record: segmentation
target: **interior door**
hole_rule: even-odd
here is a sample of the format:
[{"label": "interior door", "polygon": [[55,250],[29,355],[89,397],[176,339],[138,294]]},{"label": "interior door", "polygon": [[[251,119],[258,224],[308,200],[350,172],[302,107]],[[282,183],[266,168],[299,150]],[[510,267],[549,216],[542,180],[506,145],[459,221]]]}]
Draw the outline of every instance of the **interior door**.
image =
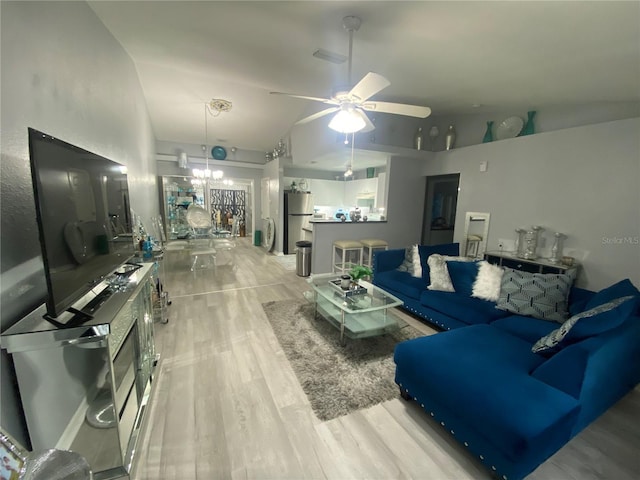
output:
[{"label": "interior door", "polygon": [[425,245],[435,245],[453,242],[454,234],[454,230],[460,173],[446,175],[430,176],[426,178],[426,193],[423,214],[423,225],[421,243]]}]

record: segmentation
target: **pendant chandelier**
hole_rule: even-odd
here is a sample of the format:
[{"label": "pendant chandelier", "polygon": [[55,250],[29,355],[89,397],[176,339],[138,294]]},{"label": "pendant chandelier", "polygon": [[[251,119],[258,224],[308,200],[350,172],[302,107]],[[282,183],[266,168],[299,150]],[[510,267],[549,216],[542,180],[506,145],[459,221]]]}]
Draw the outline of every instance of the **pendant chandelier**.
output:
[{"label": "pendant chandelier", "polygon": [[205,170],[194,168],[192,172],[194,177],[201,179],[208,179],[219,180],[223,177],[223,173],[221,170],[211,171],[208,164],[208,121],[207,117],[209,113],[213,116],[217,116],[222,112],[226,112],[230,111],[232,104],[226,100],[218,99],[214,99],[207,103],[204,104],[204,115],[205,137],[205,142],[202,146],[205,159]]}]

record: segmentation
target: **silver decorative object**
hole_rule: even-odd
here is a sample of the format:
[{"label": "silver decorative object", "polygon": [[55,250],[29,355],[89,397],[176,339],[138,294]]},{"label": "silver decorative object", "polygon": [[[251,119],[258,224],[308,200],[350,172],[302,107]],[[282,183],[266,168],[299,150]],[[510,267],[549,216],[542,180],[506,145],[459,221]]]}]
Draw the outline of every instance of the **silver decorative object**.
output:
[{"label": "silver decorative object", "polygon": [[450,125],[445,136],[445,148],[447,151],[452,149],[453,148],[454,148],[456,136],[456,132],[454,126]]},{"label": "silver decorative object", "polygon": [[532,260],[537,258],[537,249],[540,232],[544,230],[541,226],[532,226],[531,230],[527,231],[524,236],[525,240],[525,248],[524,253],[522,258]]},{"label": "silver decorative object", "polygon": [[524,236],[527,231],[521,228],[517,228],[515,231],[517,235],[516,237],[515,244],[514,252],[517,257],[523,258],[524,254],[524,250],[525,242]]},{"label": "silver decorative object", "polygon": [[415,136],[414,137],[414,148],[417,150],[422,150],[423,144],[423,134],[422,127],[419,127],[416,132]]},{"label": "silver decorative object", "polygon": [[564,240],[567,236],[557,231],[554,235],[554,243],[551,250],[551,256],[549,261],[555,264],[558,264],[562,262],[563,254],[562,256],[563,244]]}]

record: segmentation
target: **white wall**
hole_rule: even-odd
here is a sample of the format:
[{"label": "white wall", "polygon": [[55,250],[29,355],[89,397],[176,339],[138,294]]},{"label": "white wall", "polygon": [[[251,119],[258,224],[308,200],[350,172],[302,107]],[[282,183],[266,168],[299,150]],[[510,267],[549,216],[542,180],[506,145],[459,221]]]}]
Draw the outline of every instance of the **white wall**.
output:
[{"label": "white wall", "polygon": [[[514,228],[540,225],[545,228],[546,246],[542,253],[547,255],[552,243],[552,234],[557,231],[567,234],[564,253],[584,259],[577,285],[597,290],[621,279],[630,278],[635,285],[640,285],[640,117],[567,129],[436,153],[435,159],[424,165],[422,175],[437,175],[447,173],[461,173],[455,240],[460,242],[464,226],[464,212],[469,211],[489,212],[491,216],[488,249],[497,249],[498,238],[515,239]],[[480,172],[480,162],[488,162],[488,172]]]},{"label": "white wall", "polygon": [[[279,253],[283,252],[283,238],[284,220],[282,215],[284,202],[283,171],[280,159],[275,159],[264,166],[263,178],[269,178],[269,205],[262,205],[263,218],[271,217],[275,222],[275,237],[273,253]],[[261,228],[262,232],[263,244],[266,232],[264,228]]]},{"label": "white wall", "polygon": [[[1,146],[1,227],[1,325],[3,330],[13,324],[25,313],[42,303],[46,295],[29,165],[27,127],[33,127],[128,166],[129,187],[132,207],[143,219],[159,214],[154,155],[154,136],[135,68],[131,59],[84,2],[1,2]],[[1,424],[20,439],[19,419],[10,372],[6,371],[8,362],[3,361]]]}]

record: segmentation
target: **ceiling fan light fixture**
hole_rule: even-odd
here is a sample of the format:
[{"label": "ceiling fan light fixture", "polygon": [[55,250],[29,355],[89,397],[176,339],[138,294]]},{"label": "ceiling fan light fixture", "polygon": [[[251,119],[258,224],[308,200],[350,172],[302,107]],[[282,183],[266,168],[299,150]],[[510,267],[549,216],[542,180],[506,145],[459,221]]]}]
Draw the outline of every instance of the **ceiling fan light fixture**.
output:
[{"label": "ceiling fan light fixture", "polygon": [[365,128],[366,124],[362,116],[358,114],[355,109],[351,107],[352,108],[343,108],[333,117],[328,126],[333,130],[342,133],[355,133]]}]

